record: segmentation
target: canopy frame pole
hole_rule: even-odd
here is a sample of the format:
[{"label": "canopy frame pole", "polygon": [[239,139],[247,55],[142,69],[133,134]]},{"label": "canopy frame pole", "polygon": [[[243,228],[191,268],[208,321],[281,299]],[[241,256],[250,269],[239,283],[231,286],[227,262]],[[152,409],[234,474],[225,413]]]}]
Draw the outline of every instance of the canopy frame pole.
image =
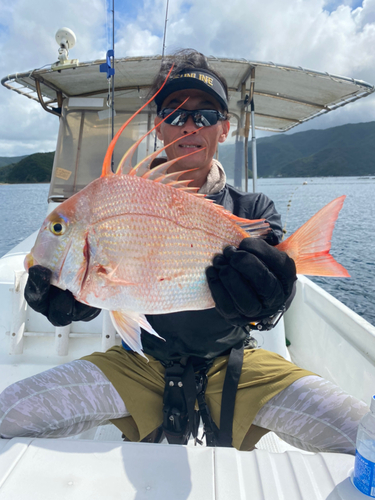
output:
[{"label": "canopy frame pole", "polygon": [[250,88],[250,97],[249,101],[251,112],[251,127],[252,137],[251,141],[252,151],[252,167],[253,189],[253,193],[257,192],[257,155],[256,142],[255,119],[255,106],[254,102],[255,88],[255,67],[253,67],[251,71]]},{"label": "canopy frame pole", "polygon": [[[150,134],[148,134],[146,140],[146,155],[147,157],[150,153],[150,143],[151,141]],[[147,125],[147,130],[149,130],[151,129],[151,125],[152,115],[150,111],[148,112]],[[155,138],[156,136],[156,131],[155,133]]]},{"label": "canopy frame pole", "polygon": [[255,121],[255,117],[254,100],[252,100],[251,103],[251,124],[252,138],[251,142],[252,150],[252,167],[253,187],[253,193],[257,192],[257,155],[256,142]]},{"label": "canopy frame pole", "polygon": [[[248,105],[246,108],[245,124],[244,131],[245,140],[244,153],[244,167],[245,187],[245,191],[247,194],[248,190],[248,139],[250,127],[250,114],[248,110]],[[248,96],[245,97],[248,99]]]},{"label": "canopy frame pole", "polygon": [[[240,131],[240,139],[242,143],[242,137],[244,138],[243,143],[243,154],[244,162],[243,167],[245,170],[244,174],[245,186],[245,192],[247,192],[247,168],[248,160],[247,143],[247,139],[248,133],[246,133],[247,125],[248,121],[247,116],[246,105],[249,97],[246,91],[246,79],[242,81],[241,90],[241,98],[243,101],[243,105],[241,108],[241,112],[240,116],[241,120]],[[241,184],[243,186],[242,181]]]},{"label": "canopy frame pole", "polygon": [[[234,179],[234,187],[238,189],[243,190],[243,178],[244,158],[246,164],[246,154],[244,146],[244,127],[245,109],[242,105],[237,119],[238,121],[237,131],[235,145],[235,156]],[[246,95],[246,82],[241,83],[241,102],[245,101]]]},{"label": "canopy frame pole", "polygon": [[[252,166],[253,188],[253,192],[257,192],[257,157],[256,144],[255,121],[254,92],[255,82],[255,67],[251,67],[250,71],[247,75],[247,80],[242,83],[242,98],[244,99],[243,104],[245,110],[245,125],[243,130],[243,134],[245,138],[244,157],[245,192],[248,192],[248,148],[250,125],[250,117],[251,119],[251,125],[252,137],[251,141],[252,151]],[[245,94],[246,90],[246,81],[250,80],[250,90],[249,95]]]}]

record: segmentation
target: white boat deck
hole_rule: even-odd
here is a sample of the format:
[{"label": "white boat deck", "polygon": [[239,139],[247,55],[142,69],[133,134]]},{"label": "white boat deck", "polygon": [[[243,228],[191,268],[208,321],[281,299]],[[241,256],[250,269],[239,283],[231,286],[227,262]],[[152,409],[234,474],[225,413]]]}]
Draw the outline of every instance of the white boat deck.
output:
[{"label": "white boat deck", "polygon": [[0,496],[2,500],[96,500],[100,499],[143,500],[297,500],[364,500],[365,496],[356,490],[349,480],[355,457],[339,454],[303,454],[296,452],[277,454],[261,450],[250,452],[240,452],[233,449],[180,446],[175,445],[67,440],[19,438],[0,442]]}]

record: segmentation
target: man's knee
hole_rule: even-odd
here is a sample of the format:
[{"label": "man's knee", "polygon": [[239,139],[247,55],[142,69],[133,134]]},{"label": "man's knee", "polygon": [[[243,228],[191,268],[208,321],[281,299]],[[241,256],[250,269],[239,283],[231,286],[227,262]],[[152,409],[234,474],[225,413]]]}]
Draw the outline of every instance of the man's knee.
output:
[{"label": "man's knee", "polygon": [[5,439],[21,436],[20,431],[16,422],[16,415],[18,411],[18,407],[22,404],[23,398],[16,395],[19,393],[18,383],[15,383],[5,389],[0,395],[0,437]]},{"label": "man's knee", "polygon": [[243,451],[252,451],[255,447],[256,443],[267,433],[270,431],[256,425],[252,424],[249,429],[241,445],[240,450]]}]

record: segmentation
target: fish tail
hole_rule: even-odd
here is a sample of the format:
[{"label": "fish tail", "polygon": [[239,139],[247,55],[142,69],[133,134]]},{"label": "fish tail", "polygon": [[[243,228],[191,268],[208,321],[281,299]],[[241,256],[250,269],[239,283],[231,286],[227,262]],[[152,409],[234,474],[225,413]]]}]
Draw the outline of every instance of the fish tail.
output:
[{"label": "fish tail", "polygon": [[336,220],[344,202],[345,196],[341,196],[328,204],[324,207],[287,239],[277,246],[278,249],[287,253],[295,262],[298,274],[321,276],[342,277],[350,277],[348,271],[333,258],[329,253],[331,246],[331,238]]}]

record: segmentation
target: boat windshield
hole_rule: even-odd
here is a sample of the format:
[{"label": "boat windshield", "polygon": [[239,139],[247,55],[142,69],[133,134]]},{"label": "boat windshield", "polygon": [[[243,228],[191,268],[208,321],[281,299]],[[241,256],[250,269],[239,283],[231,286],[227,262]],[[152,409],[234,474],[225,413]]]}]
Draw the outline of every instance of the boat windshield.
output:
[{"label": "boat windshield", "polygon": [[[62,201],[68,198],[83,188],[101,175],[103,160],[111,138],[111,111],[103,98],[70,98],[64,100],[52,175],[48,201]],[[119,138],[115,148],[113,159],[115,169],[127,149],[142,135],[152,128],[155,114],[153,110],[147,110],[135,117]],[[243,164],[236,145],[232,143],[227,146],[221,146],[219,161],[223,155],[223,161],[227,174],[228,182],[240,188],[244,188],[244,179],[234,179],[234,164],[239,162]],[[129,99],[116,98],[114,126],[115,133],[125,121],[132,115],[134,111],[129,111]],[[133,165],[154,151],[155,134],[151,133],[139,146],[133,157]],[[157,140],[157,149],[162,145]],[[131,109],[138,108],[132,103]],[[243,172],[242,164],[238,171]]]}]

